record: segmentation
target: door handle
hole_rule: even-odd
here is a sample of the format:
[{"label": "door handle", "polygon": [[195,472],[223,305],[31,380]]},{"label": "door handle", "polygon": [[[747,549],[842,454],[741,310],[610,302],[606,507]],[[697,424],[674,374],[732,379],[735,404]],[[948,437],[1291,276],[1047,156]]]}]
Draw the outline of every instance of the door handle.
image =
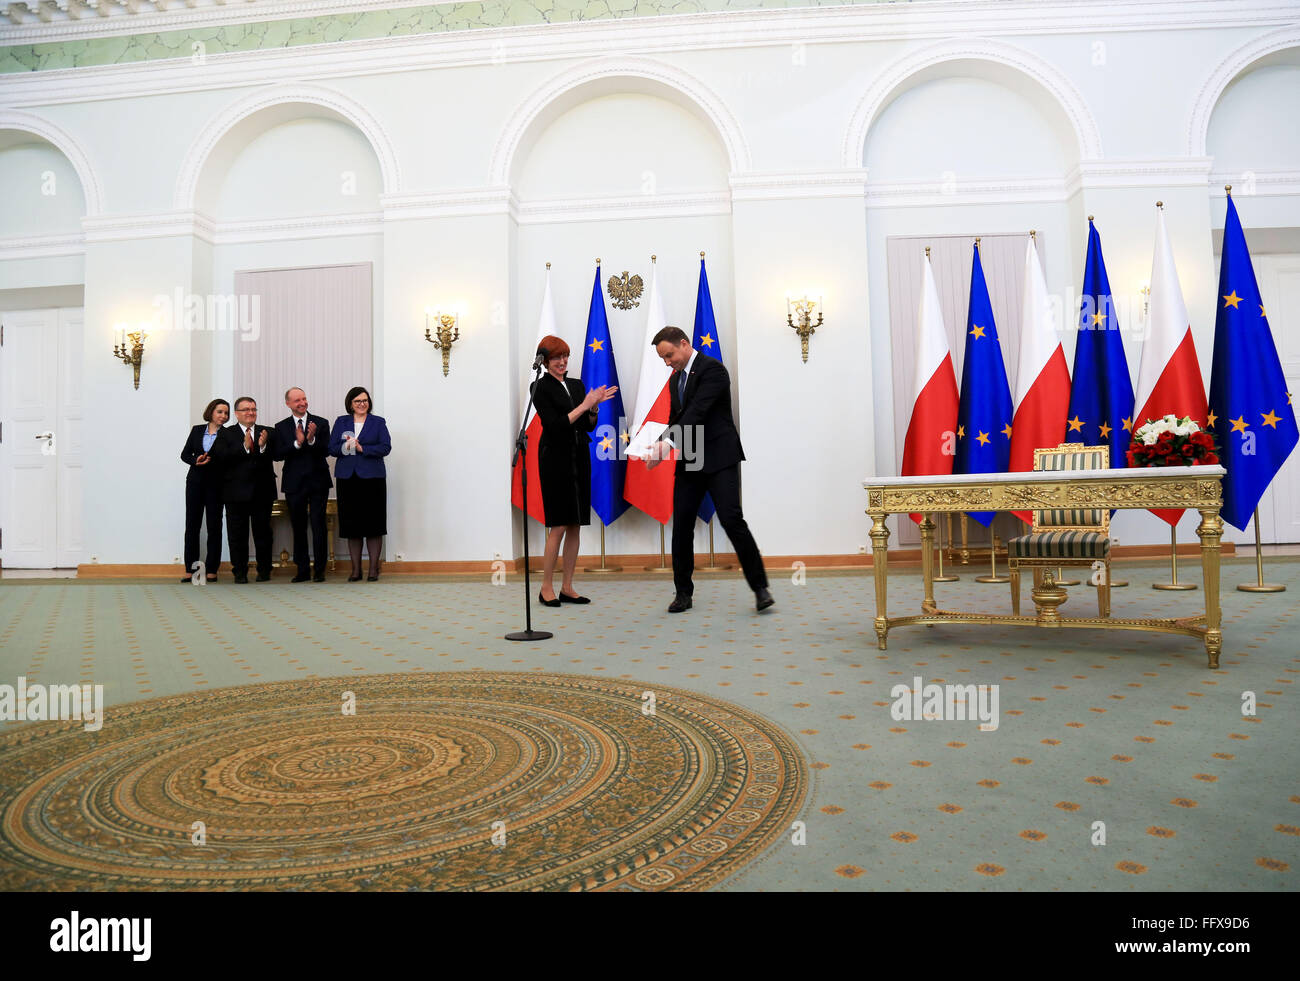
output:
[{"label": "door handle", "polygon": [[36,434],[34,438],[39,439],[53,439],[55,433],[51,432],[47,432],[40,434]]}]

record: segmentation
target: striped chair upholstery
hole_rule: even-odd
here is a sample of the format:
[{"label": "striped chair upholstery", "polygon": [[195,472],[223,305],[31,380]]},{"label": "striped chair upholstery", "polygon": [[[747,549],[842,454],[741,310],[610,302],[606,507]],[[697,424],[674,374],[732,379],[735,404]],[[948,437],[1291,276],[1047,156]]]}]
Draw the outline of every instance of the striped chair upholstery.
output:
[{"label": "striped chair upholstery", "polygon": [[[1049,509],[1033,511],[1031,533],[1010,539],[1007,543],[1013,612],[1020,615],[1020,573],[1025,568],[1033,570],[1036,585],[1044,571],[1056,566],[1089,566],[1099,561],[1105,565],[1104,583],[1098,590],[1099,614],[1104,617],[1110,614],[1109,570],[1110,562],[1109,511],[1104,509]],[[1056,447],[1035,450],[1033,470],[1038,471],[1109,470],[1109,446],[1086,446],[1081,443],[1066,443]]]}]

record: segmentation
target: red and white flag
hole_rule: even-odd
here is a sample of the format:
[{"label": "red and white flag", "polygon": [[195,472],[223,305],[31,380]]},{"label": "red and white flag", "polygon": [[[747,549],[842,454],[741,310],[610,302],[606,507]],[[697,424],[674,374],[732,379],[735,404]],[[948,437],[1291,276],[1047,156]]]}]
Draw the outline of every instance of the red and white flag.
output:
[{"label": "red and white flag", "polygon": [[[902,476],[951,474],[955,452],[952,444],[957,427],[959,396],[948,338],[943,322],[938,293],[928,255],[923,263],[923,283],[918,321],[916,362],[912,390],[912,406],[904,444],[903,460],[900,472]],[[919,523],[924,516],[912,513],[911,518]]]},{"label": "red and white flag", "polygon": [[[542,426],[535,407],[531,407],[526,425],[528,490],[528,514],[539,522],[545,524],[540,478],[538,455]],[[550,284],[550,271],[548,267],[536,341],[530,351],[530,355],[535,353],[540,342],[547,335],[559,336],[557,331]],[[512,474],[512,505],[523,510],[523,492],[521,470],[523,460],[515,461]]]},{"label": "red and white flag", "polygon": [[632,435],[627,450],[628,458],[623,497],[631,504],[664,525],[672,517],[675,464],[666,460],[652,470],[647,468],[645,459],[654,443],[659,440],[667,426],[670,415],[670,394],[669,383],[672,372],[651,346],[652,339],[667,323],[663,307],[660,277],[656,269],[652,279],[647,307],[647,320],[633,421],[629,431]]},{"label": "red and white flag", "polygon": [[[1147,334],[1141,354],[1135,402],[1136,409],[1129,431],[1129,436],[1147,422],[1171,414],[1178,418],[1189,417],[1204,429],[1207,421],[1207,402],[1201,370],[1166,228],[1162,209],[1157,209],[1156,235],[1148,307]],[[1153,513],[1172,525],[1177,523],[1184,510],[1153,510]]]},{"label": "red and white flag", "polygon": [[[1045,281],[1032,236],[1026,250],[1018,365],[1008,472],[1032,471],[1035,449],[1055,447],[1065,441],[1071,385],[1069,371],[1052,312]],[[1014,512],[1025,522],[1031,522],[1030,511]]]}]

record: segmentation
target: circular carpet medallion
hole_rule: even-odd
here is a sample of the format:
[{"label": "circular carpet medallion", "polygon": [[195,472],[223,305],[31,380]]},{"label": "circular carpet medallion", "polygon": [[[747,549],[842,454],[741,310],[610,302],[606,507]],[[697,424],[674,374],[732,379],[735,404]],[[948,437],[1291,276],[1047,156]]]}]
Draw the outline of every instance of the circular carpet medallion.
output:
[{"label": "circular carpet medallion", "polygon": [[[571,675],[467,672],[393,675],[259,685],[109,707],[102,730],[87,733],[80,723],[38,723],[0,738],[0,889],[391,890],[654,890],[707,887],[736,871],[789,829],[806,794],[805,766],[792,739],[754,712],[683,690]],[[344,714],[346,691],[355,696],[355,714]]]}]

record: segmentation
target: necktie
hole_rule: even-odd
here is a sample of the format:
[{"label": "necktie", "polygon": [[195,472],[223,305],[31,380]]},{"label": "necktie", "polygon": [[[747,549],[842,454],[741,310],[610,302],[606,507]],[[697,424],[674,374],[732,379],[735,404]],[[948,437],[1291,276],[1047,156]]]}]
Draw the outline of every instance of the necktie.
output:
[{"label": "necktie", "polygon": [[680,374],[679,382],[678,385],[679,403],[684,402],[684,394],[686,385],[686,381],[688,376],[686,370],[683,370]]},{"label": "necktie", "polygon": [[298,419],[297,424],[298,431],[299,435],[303,435],[304,433],[303,423],[301,419]]}]

